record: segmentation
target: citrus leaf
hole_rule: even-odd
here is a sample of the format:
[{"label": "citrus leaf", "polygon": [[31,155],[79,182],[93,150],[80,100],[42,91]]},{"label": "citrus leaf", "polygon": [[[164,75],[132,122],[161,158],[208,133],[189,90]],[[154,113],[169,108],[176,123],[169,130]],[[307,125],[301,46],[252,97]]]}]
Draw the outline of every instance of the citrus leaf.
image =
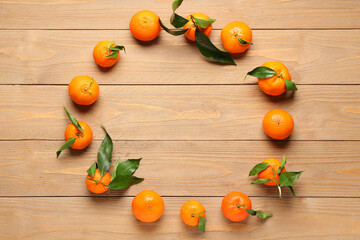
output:
[{"label": "citrus leaf", "polygon": [[258,179],[252,182],[251,184],[261,184],[273,181],[274,180],[270,179],[260,178],[262,179]]},{"label": "citrus leaf", "polygon": [[115,46],[110,48],[111,51],[119,51],[124,50],[126,53],[126,50],[124,46],[121,46],[117,45]]},{"label": "citrus leaf", "polygon": [[139,178],[132,175],[117,175],[109,184],[107,187],[110,189],[115,190],[123,189],[135,184],[142,182],[145,179],[143,178]]},{"label": "citrus leaf", "polygon": [[77,137],[74,137],[70,138],[66,141],[64,145],[62,145],[56,153],[57,157],[58,158],[61,152],[65,149],[71,146],[73,146],[71,145],[75,142],[76,138]]},{"label": "citrus leaf", "polygon": [[256,214],[256,211],[252,209],[250,209],[244,208],[247,213],[253,216],[257,215]]},{"label": "citrus leaf", "polygon": [[250,75],[257,78],[268,78],[276,75],[277,73],[272,69],[267,67],[261,66],[259,67],[257,67],[251,71],[247,73],[247,75],[245,77],[248,75]]},{"label": "citrus leaf", "polygon": [[237,38],[240,44],[243,45],[249,44],[253,45],[253,43],[251,42],[249,42],[240,38],[239,36],[238,38]]},{"label": "citrus leaf", "polygon": [[64,109],[67,115],[74,126],[81,132],[83,132],[83,130],[81,126],[78,122],[68,111],[64,106]]},{"label": "citrus leaf", "polygon": [[180,7],[181,3],[182,5],[183,0],[174,0],[172,4],[172,10],[175,11],[176,11],[177,8]]},{"label": "citrus leaf", "polygon": [[296,198],[296,195],[294,191],[293,187],[289,186],[288,187],[295,198]]},{"label": "citrus leaf", "polygon": [[168,33],[174,36],[178,36],[183,34],[188,30],[186,29],[170,29],[165,26],[160,19],[159,17],[159,22],[162,28]]},{"label": "citrus leaf", "polygon": [[261,211],[256,211],[257,215],[260,219],[264,219],[262,220],[269,218],[267,217],[271,217],[274,215],[272,213],[268,213],[268,214]]},{"label": "citrus leaf", "polygon": [[207,28],[213,23],[217,20],[215,19],[206,19],[206,20],[193,17],[193,18],[198,26],[202,27],[203,28]]},{"label": "citrus leaf", "polygon": [[110,49],[114,43],[114,39],[113,41],[109,42],[108,47],[108,49]]},{"label": "citrus leaf", "polygon": [[92,177],[94,177],[95,172],[97,168],[97,163],[95,162],[87,171],[88,174]]},{"label": "citrus leaf", "polygon": [[284,167],[286,163],[286,157],[284,153],[283,158],[277,172],[277,174],[281,174],[280,173]]},{"label": "citrus leaf", "polygon": [[107,58],[113,58],[111,59],[117,58],[119,54],[118,51],[112,51],[112,53],[104,57]]},{"label": "citrus leaf", "polygon": [[97,160],[99,171],[102,177],[109,169],[111,164],[113,148],[113,143],[111,138],[107,132],[104,126],[102,126],[106,134],[102,142],[99,150],[97,156]]},{"label": "citrus leaf", "polygon": [[120,158],[119,158],[113,170],[111,181],[112,180],[117,176],[120,175],[133,175],[139,166],[140,162],[142,158],[136,159],[129,159],[123,162],[120,162]]},{"label": "citrus leaf", "polygon": [[273,216],[272,213],[267,214],[263,212],[258,210],[248,209],[244,208],[248,214],[249,214],[253,216],[257,216],[262,219],[265,219],[269,217]]},{"label": "citrus leaf", "polygon": [[188,20],[185,18],[175,13],[173,13],[170,19],[170,21],[171,25],[175,27],[176,28],[181,28],[190,20]]},{"label": "citrus leaf", "polygon": [[207,58],[218,62],[229,64],[236,65],[236,64],[229,53],[225,51],[220,50],[214,45],[212,43],[206,34],[205,34],[197,27],[196,26],[195,35],[195,41],[201,54]]},{"label": "citrus leaf", "polygon": [[248,176],[252,176],[256,175],[267,168],[269,165],[269,164],[265,162],[261,162],[261,163],[255,165],[250,171]]},{"label": "citrus leaf", "polygon": [[199,222],[197,226],[199,230],[202,230],[200,231],[205,232],[206,219],[204,217],[200,216],[199,217]]},{"label": "citrus leaf", "polygon": [[285,83],[286,87],[286,90],[289,91],[294,91],[298,90],[296,84],[293,82],[284,78]]},{"label": "citrus leaf", "polygon": [[304,171],[301,171],[297,172],[283,172],[280,176],[279,181],[279,185],[282,186],[288,186],[293,187],[293,186],[298,179],[302,173]]}]

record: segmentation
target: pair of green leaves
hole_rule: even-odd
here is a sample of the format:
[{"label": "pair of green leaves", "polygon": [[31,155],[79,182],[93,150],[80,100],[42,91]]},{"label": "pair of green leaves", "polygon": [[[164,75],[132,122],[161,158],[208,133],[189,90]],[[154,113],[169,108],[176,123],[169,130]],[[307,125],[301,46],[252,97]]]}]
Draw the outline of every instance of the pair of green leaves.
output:
[{"label": "pair of green leaves", "polygon": [[[195,33],[195,41],[198,48],[201,54],[207,58],[214,61],[227,64],[236,65],[236,64],[232,58],[230,53],[219,49],[210,41],[209,37],[200,30],[199,27],[206,28],[216,21],[215,19],[208,19],[204,20],[202,19],[196,18],[191,15],[191,19],[190,21],[194,22],[196,28]],[[189,29],[178,29],[183,27],[189,20],[175,13],[175,11],[181,4],[183,0],[173,0],[172,7],[173,13],[170,19],[170,23],[177,29],[170,29],[165,26],[159,18],[159,22],[160,24],[165,31],[172,35],[177,36],[184,34]]]},{"label": "pair of green leaves", "polygon": [[264,219],[262,220],[269,218],[267,217],[271,217],[274,215],[271,213],[265,213],[259,210],[256,210],[244,208],[248,214],[252,215],[253,216],[257,216],[261,219]]},{"label": "pair of green leaves", "polygon": [[[71,147],[76,140],[76,137],[72,137],[67,140],[64,145],[62,145],[56,153],[57,157],[58,158],[63,150],[64,150],[69,147]],[[82,133],[83,133],[83,129],[76,119],[71,115],[65,107],[64,108],[64,109],[68,117],[73,125]]]},{"label": "pair of green leaves", "polygon": [[[286,163],[286,156],[284,155],[280,165],[276,174],[274,168],[267,163],[265,162],[260,163],[256,165],[250,170],[249,175],[249,176],[253,176],[256,175],[270,166],[272,169],[274,176],[274,180],[270,179],[258,179],[252,182],[252,184],[261,184],[273,181],[275,181],[276,184],[279,190],[279,197],[283,197],[281,195],[281,187],[286,186],[289,188],[295,198],[296,196],[293,187],[295,183],[298,179],[302,173],[304,171],[294,172],[285,172],[281,173],[281,172],[284,167]],[[277,181],[276,175],[279,175],[279,181]]]},{"label": "pair of green leaves", "polygon": [[[111,182],[106,187],[113,190],[123,189],[140,182],[145,179],[133,176],[140,164],[141,158],[139,159],[129,159],[121,163],[119,158],[112,172]],[[97,162],[92,165],[87,171],[90,176],[93,177],[97,168],[99,169],[101,176],[104,176],[109,169],[111,165],[112,156],[113,148],[113,143],[111,138],[104,126],[102,126],[106,134],[103,140],[97,155]]]},{"label": "pair of green leaves", "polygon": [[[270,68],[263,66],[259,66],[261,67],[257,67],[251,71],[249,71],[246,75],[244,79],[245,80],[247,75],[249,75],[258,78],[268,78],[272,77],[276,75],[279,77],[283,77],[280,75],[279,76],[277,72]],[[283,78],[283,79],[285,82],[286,87],[287,91],[296,91],[297,89],[296,84],[293,82],[287,79]]]},{"label": "pair of green leaves", "polygon": [[124,46],[120,46],[116,45],[112,47],[112,46],[114,43],[114,41],[111,41],[108,45],[108,52],[109,54],[111,50],[111,54],[110,54],[104,57],[107,58],[117,58],[119,54],[119,51],[124,50],[126,54],[125,46],[124,48]]}]

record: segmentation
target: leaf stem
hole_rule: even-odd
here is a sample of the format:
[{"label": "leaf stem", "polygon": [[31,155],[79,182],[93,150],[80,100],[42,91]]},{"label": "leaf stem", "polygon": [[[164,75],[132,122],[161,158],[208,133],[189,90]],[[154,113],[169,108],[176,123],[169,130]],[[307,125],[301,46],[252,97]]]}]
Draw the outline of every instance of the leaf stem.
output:
[{"label": "leaf stem", "polygon": [[207,211],[204,211],[196,214],[192,214],[192,217],[198,216],[206,212]]},{"label": "leaf stem", "polygon": [[92,181],[93,181],[97,184],[101,183],[102,184],[106,187],[108,187],[108,185],[104,184],[101,180],[97,180],[90,178],[85,178]]},{"label": "leaf stem", "polygon": [[191,14],[190,16],[192,21],[195,27],[199,27],[198,26],[193,16]]},{"label": "leaf stem", "polygon": [[273,167],[271,166],[274,177],[274,180],[278,188],[279,193],[279,197],[282,198],[282,193],[281,188],[277,180],[277,176]]}]

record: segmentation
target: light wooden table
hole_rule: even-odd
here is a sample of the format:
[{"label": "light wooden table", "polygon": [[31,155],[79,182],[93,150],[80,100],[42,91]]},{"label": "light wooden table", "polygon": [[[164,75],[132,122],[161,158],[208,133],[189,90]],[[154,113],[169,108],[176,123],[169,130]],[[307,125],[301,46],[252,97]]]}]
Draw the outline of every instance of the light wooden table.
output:
[{"label": "light wooden table", "polygon": [[[240,20],[248,23],[253,30],[254,44],[246,53],[236,59],[237,67],[208,63],[184,37],[173,37],[162,31],[159,38],[149,44],[141,44],[133,39],[128,29],[129,20],[135,12],[145,9],[152,10],[168,23],[171,0],[158,1],[150,0],[125,1],[95,0],[7,0],[0,3],[0,239],[360,239],[360,2],[356,0],[339,1],[305,0],[271,0],[255,1],[245,0],[193,1],[185,0],[177,13],[184,15],[199,11],[217,19],[211,38],[217,46],[221,46],[219,34],[222,27],[230,21]],[[129,158],[144,157],[136,176],[145,177],[144,182],[123,191],[114,191],[98,196],[92,195],[86,188],[84,180],[87,169],[94,161],[104,134],[99,125],[104,123],[114,140],[114,157]],[[281,158],[285,152],[288,160],[287,170],[305,170],[295,188],[298,198],[294,200],[285,188],[285,199],[279,199],[275,188],[251,185],[247,173],[254,164],[270,157]],[[286,64],[299,88],[298,92],[279,97],[266,97],[258,87],[254,78],[242,79],[246,72],[268,60],[279,60]],[[254,208],[272,212],[275,216],[265,221],[252,218],[240,223],[231,223],[223,217],[220,207],[222,197],[233,190],[243,191],[251,197]],[[63,134],[68,120],[61,106],[66,106],[76,117],[89,123],[94,131],[94,141],[84,152],[65,150],[59,159],[55,159],[55,152],[64,141]],[[142,224],[132,216],[131,203],[133,196],[143,189],[153,189],[164,197],[166,211],[157,223]],[[281,108],[290,112],[295,120],[295,129],[290,139],[285,141],[272,141],[264,135],[261,125],[263,115],[272,108]],[[92,107],[78,107],[68,98],[67,85],[73,77],[78,75],[91,75],[100,83],[100,98]],[[122,53],[118,64],[107,72],[97,67],[92,58],[92,49],[99,40],[113,40],[126,46],[127,54]],[[207,232],[202,234],[195,228],[184,226],[178,214],[183,203],[191,199],[202,201],[207,210]]]}]

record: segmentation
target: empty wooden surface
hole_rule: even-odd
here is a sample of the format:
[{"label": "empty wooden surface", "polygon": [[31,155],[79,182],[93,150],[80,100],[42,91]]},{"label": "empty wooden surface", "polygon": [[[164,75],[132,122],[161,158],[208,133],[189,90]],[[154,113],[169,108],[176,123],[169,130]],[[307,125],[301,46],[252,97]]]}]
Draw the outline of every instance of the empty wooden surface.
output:
[{"label": "empty wooden surface", "polygon": [[[245,21],[253,28],[254,44],[245,54],[235,57],[236,67],[210,63],[200,55],[195,45],[191,44],[182,37],[173,37],[163,31],[155,41],[145,44],[134,40],[128,29],[129,20],[135,12],[145,9],[154,10],[167,24],[171,11],[171,0],[153,1],[48,0],[44,1],[0,0],[0,239],[276,239],[360,239],[360,4],[357,0],[338,1],[286,0],[193,1],[185,0],[177,12],[182,15],[200,11],[217,20],[210,39],[221,48],[220,33],[222,27],[233,20]],[[114,159],[144,158],[135,175],[146,178],[144,182],[124,190],[96,195],[89,193],[84,183],[87,168],[94,162],[104,133],[100,124],[105,124],[114,141]],[[289,171],[305,170],[294,189],[299,197],[295,200],[285,188],[285,199],[279,199],[275,188],[249,184],[254,179],[248,177],[248,172],[254,164],[271,157],[280,159],[284,153],[287,157]],[[268,97],[258,88],[256,79],[250,77],[243,81],[246,72],[269,60],[279,60],[287,65],[299,89],[296,93],[277,97]],[[254,208],[274,213],[273,217],[265,221],[252,218],[240,223],[231,223],[223,217],[220,207],[223,196],[233,190],[242,191],[251,196]],[[63,110],[65,105],[74,116],[89,123],[94,132],[94,142],[84,151],[65,150],[57,160],[54,153],[63,142],[64,129],[69,122]],[[166,211],[157,223],[142,224],[131,215],[131,203],[133,196],[144,189],[152,189],[164,196]],[[291,113],[295,120],[295,130],[287,141],[272,141],[263,132],[261,125],[263,115],[272,108],[281,108]],[[91,107],[78,107],[68,98],[67,85],[76,75],[90,75],[100,83],[100,99]],[[121,53],[120,62],[107,71],[96,66],[92,57],[92,48],[99,40],[112,40],[126,47],[127,54]],[[207,208],[207,232],[202,234],[195,228],[184,226],[178,214],[183,203],[190,199],[199,200]]]}]

